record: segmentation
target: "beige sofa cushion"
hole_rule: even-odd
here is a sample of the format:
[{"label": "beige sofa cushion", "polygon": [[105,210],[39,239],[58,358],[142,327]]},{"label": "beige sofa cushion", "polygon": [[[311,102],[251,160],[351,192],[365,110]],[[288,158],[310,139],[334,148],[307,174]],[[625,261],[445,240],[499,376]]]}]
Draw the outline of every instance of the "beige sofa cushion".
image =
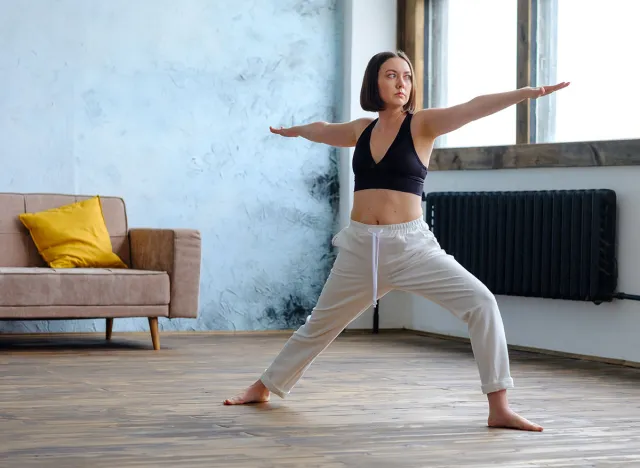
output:
[{"label": "beige sofa cushion", "polygon": [[168,305],[148,305],[144,306],[0,306],[0,319],[5,320],[31,320],[38,319],[42,320],[71,319],[127,318],[134,317],[168,317]]},{"label": "beige sofa cushion", "polygon": [[169,275],[165,272],[158,271],[85,268],[65,269],[8,267],[0,267],[0,306],[120,306],[143,305],[169,305],[170,295]]},{"label": "beige sofa cushion", "polygon": [[18,216],[25,212],[25,203],[24,196],[19,194],[0,194],[0,267],[5,266],[46,266],[44,261],[40,256],[27,230],[20,221]]}]

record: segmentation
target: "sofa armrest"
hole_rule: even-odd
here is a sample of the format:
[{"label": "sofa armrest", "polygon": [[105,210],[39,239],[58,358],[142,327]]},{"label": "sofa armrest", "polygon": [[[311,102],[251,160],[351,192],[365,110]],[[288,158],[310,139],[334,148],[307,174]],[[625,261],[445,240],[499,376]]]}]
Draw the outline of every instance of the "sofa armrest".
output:
[{"label": "sofa armrest", "polygon": [[132,268],[142,270],[165,271],[169,274],[170,282],[170,294],[169,317],[196,318],[198,314],[201,261],[201,237],[199,231],[187,229],[158,229],[136,228],[129,230]]}]

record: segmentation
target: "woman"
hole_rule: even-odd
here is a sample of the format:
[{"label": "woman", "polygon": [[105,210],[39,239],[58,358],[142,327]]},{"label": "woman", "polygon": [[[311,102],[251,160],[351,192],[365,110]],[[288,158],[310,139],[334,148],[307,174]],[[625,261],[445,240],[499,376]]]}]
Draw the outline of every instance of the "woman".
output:
[{"label": "woman", "polygon": [[421,197],[429,160],[436,138],[475,120],[497,112],[526,99],[534,99],[566,87],[568,83],[542,88],[524,88],[513,91],[476,97],[467,103],[447,108],[415,111],[415,90],[413,86],[413,67],[405,53],[384,52],[373,56],[366,69],[361,90],[361,106],[365,111],[378,112],[378,119],[365,118],[338,124],[319,122],[290,128],[270,129],[274,133],[287,137],[302,137],[311,141],[339,147],[355,147],[352,165],[355,176],[355,192],[350,224],[333,239],[338,255],[316,306],[304,325],[295,332],[261,378],[240,395],[223,403],[230,405],[268,401],[271,391],[284,399],[314,360],[340,333],[354,319],[393,288],[411,291],[440,304],[467,324],[481,380],[481,389],[488,397],[489,409],[488,426],[538,431],[543,428],[514,413],[508,405],[506,389],[513,387],[503,323],[493,294],[451,256],[444,252],[423,219]]}]

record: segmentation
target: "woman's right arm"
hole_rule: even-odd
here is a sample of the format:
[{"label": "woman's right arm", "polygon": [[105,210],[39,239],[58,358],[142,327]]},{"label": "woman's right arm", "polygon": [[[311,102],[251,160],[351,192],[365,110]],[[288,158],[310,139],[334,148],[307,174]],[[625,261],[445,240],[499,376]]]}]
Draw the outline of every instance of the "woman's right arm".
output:
[{"label": "woman's right arm", "polygon": [[318,122],[287,128],[282,128],[277,129],[270,127],[271,132],[286,137],[301,137],[311,141],[337,147],[354,147],[360,135],[371,122],[371,118],[362,118],[346,123],[336,123]]}]

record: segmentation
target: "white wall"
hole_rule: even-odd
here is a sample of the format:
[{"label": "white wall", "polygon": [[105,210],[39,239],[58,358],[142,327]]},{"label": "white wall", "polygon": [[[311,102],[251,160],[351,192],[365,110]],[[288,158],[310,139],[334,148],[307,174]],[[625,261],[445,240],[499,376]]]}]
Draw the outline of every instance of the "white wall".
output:
[{"label": "white wall", "polygon": [[[640,361],[640,302],[621,300],[597,306],[591,303],[545,299],[498,296],[509,344],[623,360]],[[605,167],[601,168],[566,168],[476,171],[452,171],[432,172],[427,176],[425,191],[518,190],[572,189],[608,188],[616,190],[618,197],[618,255],[619,269],[618,290],[630,294],[640,294],[640,276],[637,269],[640,264],[640,249],[636,243],[640,229],[640,211],[637,204],[640,199],[640,167]],[[466,326],[447,311],[425,299],[405,293],[398,293],[380,306],[381,317],[396,316],[407,308],[411,311],[410,319],[403,325],[407,328],[450,335],[468,337]]]},{"label": "white wall", "polygon": [[[359,101],[363,75],[369,60],[376,53],[397,48],[397,0],[347,0],[344,4],[344,77],[342,121],[348,121],[369,115],[375,116],[362,110]],[[341,150],[339,168],[340,192],[340,229],[348,224],[353,200],[354,181],[351,166],[353,148]],[[402,308],[398,314],[380,314],[380,328],[401,328],[410,318],[410,309]],[[371,328],[373,323],[373,308],[371,308],[350,324],[349,328],[362,329]],[[380,302],[380,311],[382,309],[391,296],[385,296]]]}]

